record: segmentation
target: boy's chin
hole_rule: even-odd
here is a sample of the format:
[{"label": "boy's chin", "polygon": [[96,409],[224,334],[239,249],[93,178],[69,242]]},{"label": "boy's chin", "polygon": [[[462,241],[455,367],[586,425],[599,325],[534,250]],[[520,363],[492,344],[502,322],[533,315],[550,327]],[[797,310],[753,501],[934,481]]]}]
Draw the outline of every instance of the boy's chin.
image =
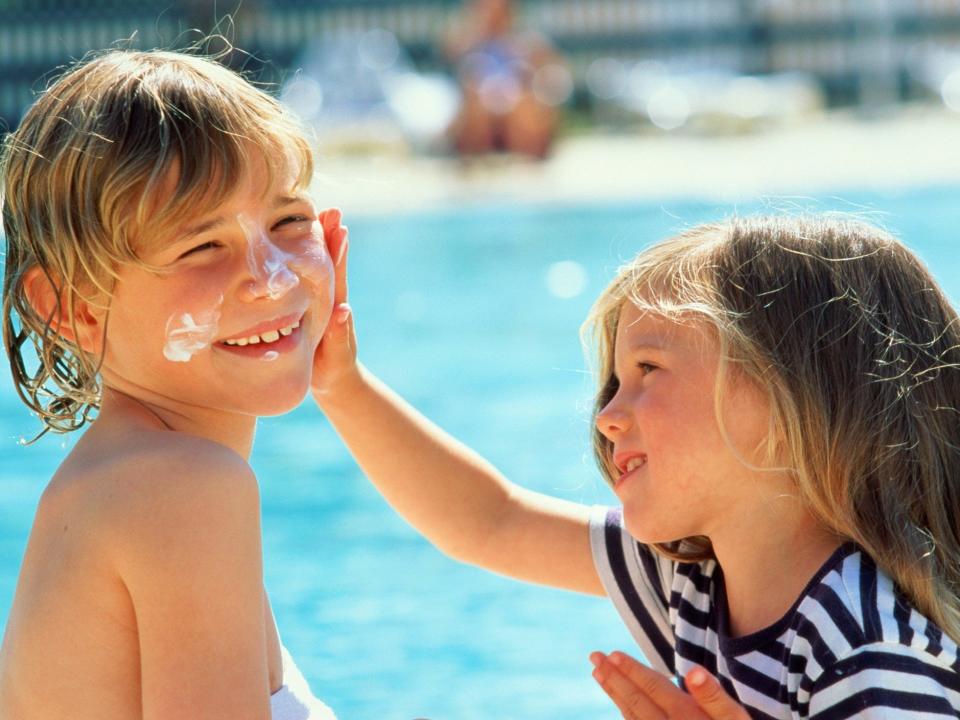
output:
[{"label": "boy's chin", "polygon": [[295,385],[285,384],[281,387],[276,386],[268,389],[260,389],[256,397],[241,398],[244,402],[246,412],[257,417],[270,417],[282,415],[295,409],[305,400],[310,388],[308,377],[302,382]]},{"label": "boy's chin", "polygon": [[279,404],[274,407],[265,408],[256,412],[255,415],[259,417],[274,417],[283,415],[297,408],[303,401],[306,396],[305,392],[297,401],[284,404]]}]

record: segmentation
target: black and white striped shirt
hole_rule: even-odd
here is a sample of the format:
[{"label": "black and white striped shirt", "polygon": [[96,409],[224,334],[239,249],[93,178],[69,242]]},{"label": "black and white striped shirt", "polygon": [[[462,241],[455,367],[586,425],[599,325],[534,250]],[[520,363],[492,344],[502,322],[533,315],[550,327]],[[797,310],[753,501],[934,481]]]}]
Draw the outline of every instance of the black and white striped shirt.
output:
[{"label": "black and white striped shirt", "polygon": [[775,624],[750,636],[730,637],[726,627],[726,607],[721,570],[714,560],[683,564],[665,558],[633,539],[624,529],[620,509],[597,508],[591,521],[591,541],[596,565],[604,586],[651,666],[668,675],[682,677],[697,663],[717,676],[727,691],[747,709],[752,718],[839,720],[848,718],[930,720],[960,717],[960,664],[956,643],[909,605],[890,580],[861,549],[850,543],[838,549],[816,574],[791,609]]}]

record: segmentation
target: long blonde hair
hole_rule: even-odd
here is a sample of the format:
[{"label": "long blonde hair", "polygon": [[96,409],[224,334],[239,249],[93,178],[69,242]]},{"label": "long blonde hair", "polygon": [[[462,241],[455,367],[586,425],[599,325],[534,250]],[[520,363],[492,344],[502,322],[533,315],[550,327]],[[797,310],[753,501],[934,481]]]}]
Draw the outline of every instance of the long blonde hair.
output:
[{"label": "long blonde hair", "polygon": [[[626,302],[673,318],[697,316],[716,326],[725,363],[766,391],[772,409],[767,457],[780,456],[793,473],[800,498],[826,528],[862,547],[922,612],[960,642],[960,331],[957,313],[922,262],[891,235],[867,224],[839,217],[741,217],[698,227],[646,249],[620,271],[592,308],[584,329],[593,334],[598,354],[599,385],[594,412],[603,408],[618,390],[612,356],[620,312]],[[660,552],[686,562],[713,557],[709,539],[700,537],[656,546]],[[611,443],[595,429],[594,451],[602,470],[612,478]]]},{"label": "long blonde hair", "polygon": [[[299,126],[275,99],[210,58],[186,52],[112,50],[77,65],[53,83],[29,109],[17,130],[6,138],[0,160],[3,227],[7,242],[3,296],[3,339],[19,395],[49,430],[65,432],[81,427],[100,403],[98,360],[56,331],[62,321],[75,325],[76,300],[108,304],[118,266],[127,263],[145,266],[137,252],[165,239],[179,222],[206,204],[210,209],[225,199],[256,153],[270,175],[279,166],[298,168],[298,186],[307,186],[313,171],[310,146]],[[34,267],[41,269],[60,304],[49,317],[42,317],[25,296],[24,277]],[[175,171],[175,188],[166,186]]]}]

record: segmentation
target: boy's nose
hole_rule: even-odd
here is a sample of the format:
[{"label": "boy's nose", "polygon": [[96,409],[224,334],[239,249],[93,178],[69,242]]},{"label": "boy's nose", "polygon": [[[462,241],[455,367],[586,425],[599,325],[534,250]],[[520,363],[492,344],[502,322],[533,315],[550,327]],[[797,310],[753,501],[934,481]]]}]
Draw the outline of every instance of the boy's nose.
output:
[{"label": "boy's nose", "polygon": [[249,279],[244,286],[250,300],[263,298],[278,299],[299,285],[299,276],[291,267],[291,257],[273,244],[269,238],[248,233],[248,247],[246,255],[246,262]]},{"label": "boy's nose", "polygon": [[250,273],[251,277],[244,287],[250,300],[265,298],[275,300],[282,297],[299,285],[299,276],[281,259],[280,261],[273,263],[268,263],[258,267],[252,268]]}]

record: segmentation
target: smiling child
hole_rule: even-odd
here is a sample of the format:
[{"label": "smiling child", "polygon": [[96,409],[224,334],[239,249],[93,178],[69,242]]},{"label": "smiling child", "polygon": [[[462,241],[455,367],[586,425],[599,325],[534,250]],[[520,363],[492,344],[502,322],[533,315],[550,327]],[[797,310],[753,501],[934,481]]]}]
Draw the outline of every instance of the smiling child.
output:
[{"label": "smiling child", "polygon": [[315,365],[314,396],[377,488],[401,515],[451,557],[526,581],[610,597],[653,669],[620,654],[592,653],[593,675],[628,720],[802,720],[957,718],[960,702],[960,318],[926,268],[902,243],[876,227],[837,218],[746,217],[700,226],[646,248],[624,265],[593,307],[587,326],[594,334],[598,376],[593,442],[599,466],[623,507],[594,508],[536,493],[506,479],[487,462],[431,424],[358,363],[343,266],[338,266],[336,308]]},{"label": "smiling child", "polygon": [[7,244],[3,293],[4,339],[19,394],[49,430],[66,432],[90,425],[54,475],[38,504],[0,654],[0,717],[129,720],[140,718],[327,720],[334,715],[312,694],[280,641],[263,582],[257,477],[248,463],[258,416],[283,414],[300,403],[310,386],[312,358],[330,317],[334,271],[324,240],[343,237],[338,211],[319,213],[305,191],[312,174],[310,149],[302,133],[277,101],[211,60],[187,53],[111,51],[73,68],[44,92],[5,143],[3,159],[3,221]]}]

